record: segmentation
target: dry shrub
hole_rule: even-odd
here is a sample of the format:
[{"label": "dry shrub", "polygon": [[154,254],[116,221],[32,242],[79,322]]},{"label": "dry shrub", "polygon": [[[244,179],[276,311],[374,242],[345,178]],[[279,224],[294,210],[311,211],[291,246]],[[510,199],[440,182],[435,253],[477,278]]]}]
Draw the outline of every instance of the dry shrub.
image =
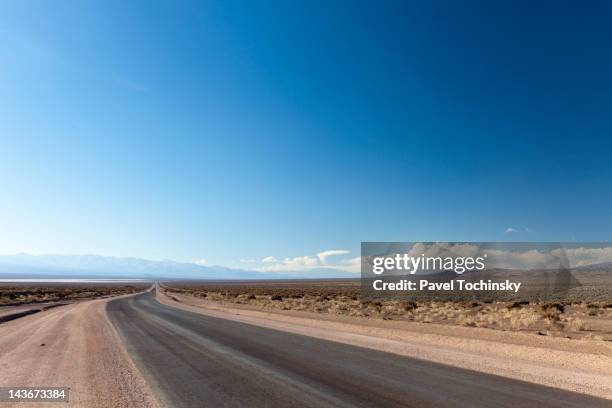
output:
[{"label": "dry shrub", "polygon": [[586,330],[586,324],[583,320],[575,318],[571,318],[573,319],[568,319],[567,323],[567,327],[572,331],[581,331]]},{"label": "dry shrub", "polygon": [[348,314],[349,310],[349,306],[346,303],[342,302],[333,302],[330,306],[329,311],[338,314]]},{"label": "dry shrub", "polygon": [[357,296],[361,287],[340,282],[336,286],[326,287],[327,283],[318,285],[314,283],[219,284],[184,287],[175,291],[200,296],[208,296],[210,300],[247,304],[257,307],[279,310],[292,310],[366,318],[402,320],[426,323],[454,324],[469,327],[479,327],[514,331],[529,330],[540,331],[544,335],[561,335],[570,331],[587,331],[584,320],[577,319],[592,311],[598,312],[601,317],[612,317],[612,310],[606,302],[577,303],[570,308],[568,303],[555,302],[532,304],[527,301],[516,302],[468,301],[416,301],[399,298],[395,300],[368,300]]},{"label": "dry shrub", "polygon": [[519,309],[523,307],[521,306],[528,305],[529,305],[529,301],[515,301],[508,305],[507,307],[509,310],[512,309]]},{"label": "dry shrub", "polygon": [[555,302],[553,303],[546,303],[541,306],[542,313],[543,317],[549,320],[554,321],[560,321],[560,315],[565,311],[565,306],[560,303]]},{"label": "dry shrub", "polygon": [[123,284],[95,284],[49,283],[47,287],[24,284],[24,286],[0,286],[0,305],[12,305],[27,304],[65,300],[77,300],[90,298],[105,297],[132,293],[146,289],[150,285],[147,283],[141,283],[125,285]]},{"label": "dry shrub", "polygon": [[466,326],[469,327],[476,327],[477,323],[475,316],[466,314],[466,315],[461,316],[458,321],[460,325]]},{"label": "dry shrub", "polygon": [[590,316],[597,316],[599,314],[599,310],[597,309],[588,309],[587,315],[588,314]]},{"label": "dry shrub", "polygon": [[404,311],[411,311],[418,308],[417,303],[413,301],[402,301],[398,304],[403,308]]},{"label": "dry shrub", "polygon": [[590,302],[587,304],[587,308],[590,309],[598,309],[602,306],[601,305],[597,303]]},{"label": "dry shrub", "polygon": [[206,298],[213,301],[220,301],[224,299],[224,297],[222,294],[214,292],[208,292]]}]

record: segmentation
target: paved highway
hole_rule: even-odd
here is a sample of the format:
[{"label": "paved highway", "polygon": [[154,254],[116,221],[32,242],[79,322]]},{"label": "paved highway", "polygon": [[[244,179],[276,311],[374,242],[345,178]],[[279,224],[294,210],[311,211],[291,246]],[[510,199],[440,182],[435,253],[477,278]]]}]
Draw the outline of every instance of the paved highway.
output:
[{"label": "paved highway", "polygon": [[152,291],[138,296],[114,300],[108,303],[107,312],[135,362],[161,403],[169,407],[460,407],[605,407],[610,408],[611,402],[579,394],[376,351],[197,314],[163,305],[156,301]]}]

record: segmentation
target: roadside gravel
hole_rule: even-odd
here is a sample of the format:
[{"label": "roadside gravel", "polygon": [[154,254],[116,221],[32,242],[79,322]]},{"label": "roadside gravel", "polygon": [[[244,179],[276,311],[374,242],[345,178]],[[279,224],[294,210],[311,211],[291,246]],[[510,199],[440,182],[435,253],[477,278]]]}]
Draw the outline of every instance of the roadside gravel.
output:
[{"label": "roadside gravel", "polygon": [[[0,387],[70,387],[70,400],[68,405],[64,403],[44,403],[44,407],[86,407],[90,408],[131,407],[157,407],[157,403],[128,355],[115,330],[106,317],[105,306],[109,299],[103,299],[83,302],[49,310],[8,322],[0,324]],[[1,407],[40,408],[41,403],[1,403]]]}]

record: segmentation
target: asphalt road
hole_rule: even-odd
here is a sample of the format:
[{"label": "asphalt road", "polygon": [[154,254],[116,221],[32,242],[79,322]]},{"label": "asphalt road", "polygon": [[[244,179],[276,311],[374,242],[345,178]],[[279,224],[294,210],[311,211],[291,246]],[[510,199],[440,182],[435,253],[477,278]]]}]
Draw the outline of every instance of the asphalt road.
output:
[{"label": "asphalt road", "polygon": [[565,391],[357,347],[216,318],[168,307],[157,302],[151,292],[138,296],[110,301],[107,306],[107,313],[126,344],[128,351],[161,403],[169,407],[452,407],[612,407],[611,402]]}]

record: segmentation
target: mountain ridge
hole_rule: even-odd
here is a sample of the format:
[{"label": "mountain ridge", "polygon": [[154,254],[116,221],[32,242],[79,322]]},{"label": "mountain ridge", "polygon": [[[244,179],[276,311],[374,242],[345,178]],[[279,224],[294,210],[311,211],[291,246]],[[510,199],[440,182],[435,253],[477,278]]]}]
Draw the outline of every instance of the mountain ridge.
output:
[{"label": "mountain ridge", "polygon": [[0,278],[5,277],[61,277],[130,278],[153,279],[302,279],[358,277],[358,274],[329,268],[315,268],[308,270],[274,272],[264,271],[258,271],[218,266],[201,265],[194,263],[165,260],[158,261],[132,257],[115,257],[89,254],[83,255],[60,255],[54,254],[34,255],[22,253],[13,255],[0,255]]}]

